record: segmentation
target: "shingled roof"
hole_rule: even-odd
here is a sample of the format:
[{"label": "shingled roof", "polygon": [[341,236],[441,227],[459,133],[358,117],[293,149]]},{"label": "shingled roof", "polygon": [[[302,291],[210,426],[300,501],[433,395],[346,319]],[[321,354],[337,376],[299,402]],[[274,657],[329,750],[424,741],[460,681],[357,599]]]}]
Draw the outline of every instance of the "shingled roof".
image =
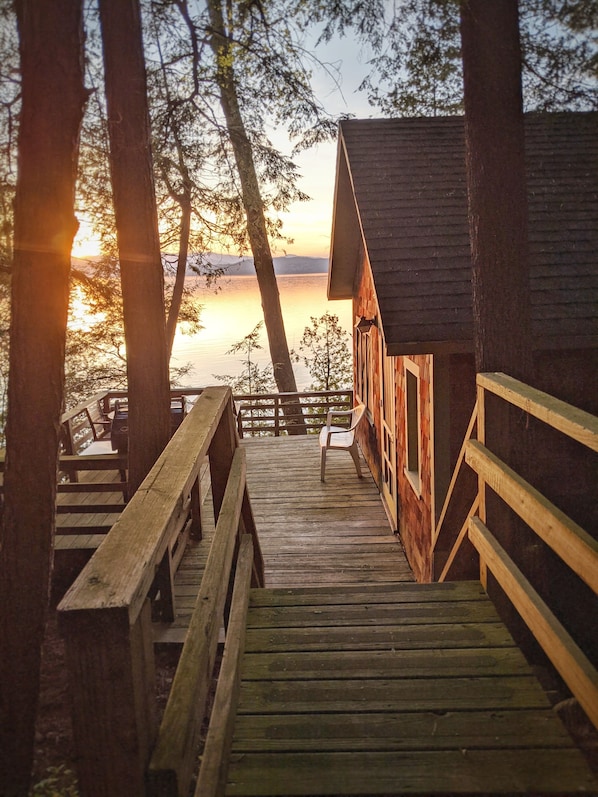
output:
[{"label": "shingled roof", "polygon": [[[473,350],[470,247],[468,230],[463,118],[457,116],[392,120],[347,120],[340,124],[337,171],[328,293],[330,298],[352,298],[363,246],[371,266],[387,348],[389,355]],[[546,350],[598,346],[598,113],[528,114],[525,120],[533,329],[535,346]]]}]

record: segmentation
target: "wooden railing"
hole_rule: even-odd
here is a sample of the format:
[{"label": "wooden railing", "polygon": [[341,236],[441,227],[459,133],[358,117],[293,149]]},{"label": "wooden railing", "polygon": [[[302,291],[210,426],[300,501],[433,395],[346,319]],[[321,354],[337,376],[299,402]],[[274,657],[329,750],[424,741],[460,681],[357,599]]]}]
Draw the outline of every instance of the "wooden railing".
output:
[{"label": "wooden railing", "polygon": [[230,389],[207,387],[101,545],[57,607],[65,640],[73,708],[73,730],[77,751],[81,791],[88,796],[132,797],[145,794],[148,763],[158,736],[151,618],[153,608],[166,621],[174,618],[173,572],[189,535],[201,533],[200,469],[207,454],[209,459],[214,511],[217,530],[200,591],[199,604],[188,638],[188,650],[181,660],[182,674],[174,680],[185,682],[195,698],[166,712],[185,715],[183,749],[178,748],[177,778],[189,771],[200,706],[195,700],[207,691],[224,600],[228,590],[227,574],[235,569],[236,535],[249,535],[254,545],[249,567],[255,584],[263,584],[263,566],[245,481],[243,452],[238,448]]},{"label": "wooden railing", "polygon": [[[340,391],[317,391],[309,392],[238,395],[234,396],[237,413],[237,426],[240,437],[273,435],[278,436],[288,433],[293,420],[283,413],[284,405],[299,399],[308,433],[316,433],[325,425],[327,412],[331,410],[347,410],[353,407],[353,390],[342,390]],[[345,424],[348,418],[344,417],[339,425]]]},{"label": "wooden railing", "polygon": [[[347,410],[353,407],[353,391],[349,389],[334,391],[313,391],[292,393],[238,394],[233,396],[239,436],[280,436],[288,433],[292,425],[292,419],[284,411],[285,405],[300,400],[307,431],[317,433],[324,424],[328,410]],[[112,390],[99,393],[65,413],[62,417],[64,449],[67,454],[78,454],[91,442],[102,437],[102,425],[118,400],[127,400],[127,390]],[[171,398],[186,397],[190,406],[205,388],[189,387],[171,389]],[[345,418],[339,421],[339,426],[347,422]]]},{"label": "wooden railing", "polygon": [[[513,560],[512,552],[505,550],[487,524],[492,525],[492,517],[487,517],[487,491],[491,490],[521,518],[524,522],[594,593],[598,594],[598,542],[486,447],[486,394],[491,393],[594,451],[598,452],[598,418],[502,374],[478,374],[478,441],[470,440],[466,446],[466,462],[477,473],[479,482],[478,515],[469,519],[468,535],[479,554],[481,579],[486,585],[486,573],[490,571],[593,723],[598,727],[598,672],[561,622]],[[588,616],[587,622],[592,623],[596,619]]]}]

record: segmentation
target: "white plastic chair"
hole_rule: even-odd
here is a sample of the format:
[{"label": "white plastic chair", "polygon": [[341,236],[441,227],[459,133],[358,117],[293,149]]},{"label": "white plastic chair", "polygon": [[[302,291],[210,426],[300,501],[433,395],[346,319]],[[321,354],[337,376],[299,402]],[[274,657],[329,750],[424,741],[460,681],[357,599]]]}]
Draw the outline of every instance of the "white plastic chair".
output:
[{"label": "white plastic chair", "polygon": [[[354,431],[364,415],[366,407],[360,403],[351,410],[343,411],[328,411],[326,425],[320,432],[319,441],[321,452],[321,482],[325,481],[326,454],[328,450],[348,450],[354,462],[358,477],[362,478],[358,449]],[[345,428],[332,425],[332,415],[337,416],[348,415],[352,416],[349,428]]]}]

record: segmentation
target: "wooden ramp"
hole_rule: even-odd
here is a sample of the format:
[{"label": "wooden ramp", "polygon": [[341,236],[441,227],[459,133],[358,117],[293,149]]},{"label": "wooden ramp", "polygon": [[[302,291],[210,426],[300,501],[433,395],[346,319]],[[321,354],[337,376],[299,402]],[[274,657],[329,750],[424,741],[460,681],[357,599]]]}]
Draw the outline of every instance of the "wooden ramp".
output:
[{"label": "wooden ramp", "polygon": [[[544,692],[478,583],[415,585],[400,544],[391,531],[372,478],[357,479],[350,457],[344,452],[329,457],[326,484],[320,483],[318,439],[287,437],[244,442],[247,451],[248,487],[265,563],[266,589],[251,590],[245,645],[240,671],[240,692],[227,768],[226,795],[334,795],[563,794],[598,793],[588,766],[552,709]],[[208,501],[204,501],[204,541],[191,544],[176,577],[177,620],[157,633],[158,642],[183,642],[213,530]]]},{"label": "wooden ramp", "polygon": [[596,785],[580,752],[576,749],[527,664],[478,583],[429,585],[399,584],[341,587],[252,590],[245,651],[241,667],[241,687],[227,778],[226,795],[327,795],[552,794],[595,793]]}]

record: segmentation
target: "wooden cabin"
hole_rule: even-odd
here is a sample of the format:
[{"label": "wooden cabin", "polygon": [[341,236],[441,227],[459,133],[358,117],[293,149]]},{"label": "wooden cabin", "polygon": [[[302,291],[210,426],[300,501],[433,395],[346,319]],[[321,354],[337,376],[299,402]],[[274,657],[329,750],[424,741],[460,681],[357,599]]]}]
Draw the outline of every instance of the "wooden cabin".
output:
[{"label": "wooden cabin", "polygon": [[[382,495],[392,524],[399,532],[418,581],[437,579],[443,561],[435,561],[432,540],[475,401],[471,283],[463,120],[460,116],[387,120],[347,120],[340,125],[328,292],[329,298],[353,300],[355,393],[367,406],[367,423],[360,424],[360,445]],[[598,413],[597,369],[598,356],[598,113],[527,114],[525,118],[532,306],[536,387],[589,412]],[[547,488],[553,501],[592,533],[597,534],[593,465],[570,467],[568,451],[546,440],[544,455],[561,463]]]}]

